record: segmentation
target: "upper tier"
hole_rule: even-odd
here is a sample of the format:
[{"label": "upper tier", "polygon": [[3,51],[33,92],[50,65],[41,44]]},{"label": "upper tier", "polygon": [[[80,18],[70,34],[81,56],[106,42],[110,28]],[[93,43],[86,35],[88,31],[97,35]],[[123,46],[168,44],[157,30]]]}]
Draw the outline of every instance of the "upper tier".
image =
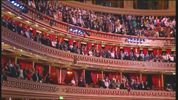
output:
[{"label": "upper tier", "polygon": [[[72,7],[79,8],[88,9],[86,10],[91,10],[99,12],[111,13],[116,14],[134,15],[143,16],[143,15],[146,16],[154,16],[152,15],[157,16],[175,16],[176,14],[175,8],[172,8],[175,7],[175,0],[169,0],[169,6],[173,6],[173,7],[169,9],[163,10],[144,10],[134,9],[130,7],[124,8],[120,8],[108,7],[104,6],[94,5],[90,3],[84,3],[73,1],[62,1],[62,3],[68,5]],[[128,4],[124,4],[128,6],[133,6],[133,4],[129,4],[134,2],[131,0],[125,0],[124,2]]]},{"label": "upper tier", "polygon": [[[85,39],[82,39],[83,37],[72,35],[68,32],[68,29],[70,25],[62,22],[58,22],[56,26],[55,27],[51,27],[45,23],[44,23],[45,21],[49,21],[49,17],[44,17],[44,19],[42,23],[41,20],[35,20],[35,22],[39,24],[41,26],[48,29],[47,31],[42,30],[42,28],[38,27],[37,29],[42,31],[45,32],[51,32],[50,29],[54,30],[56,32],[61,35],[64,35],[64,37],[73,38],[74,36],[76,40],[82,40],[84,42],[88,42],[88,41],[92,43],[96,43],[108,45],[125,46],[125,45],[130,46],[146,46],[151,47],[166,48],[170,48],[175,47],[175,45],[174,38],[167,38],[161,37],[157,38],[151,37],[150,38],[140,37],[125,35],[121,35],[111,34],[103,33],[95,31],[87,30],[90,34],[92,36],[86,36]],[[146,39],[144,40],[146,41],[141,44],[134,43],[130,43],[127,41],[125,41],[129,38],[133,38],[134,37],[140,39]],[[22,17],[32,22],[34,22],[34,20],[27,14],[21,13]],[[15,10],[15,9],[13,10],[3,3],[4,8],[6,8],[10,10],[14,13],[19,14],[20,12]],[[36,26],[34,25],[28,25],[31,26]],[[35,12],[34,14],[36,14]],[[17,12],[14,12],[15,11]],[[60,30],[61,29],[63,30]]]}]

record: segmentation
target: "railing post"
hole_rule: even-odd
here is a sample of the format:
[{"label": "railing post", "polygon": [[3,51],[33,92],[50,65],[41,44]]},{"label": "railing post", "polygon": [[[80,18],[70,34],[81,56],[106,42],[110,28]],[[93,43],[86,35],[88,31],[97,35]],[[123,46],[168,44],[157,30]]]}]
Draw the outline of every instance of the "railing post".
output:
[{"label": "railing post", "polygon": [[122,81],[122,72],[120,72],[120,81]]},{"label": "railing post", "polygon": [[101,71],[102,77],[102,81],[104,79],[103,70]]},{"label": "railing post", "polygon": [[15,64],[17,64],[18,57],[16,55],[15,58]]}]

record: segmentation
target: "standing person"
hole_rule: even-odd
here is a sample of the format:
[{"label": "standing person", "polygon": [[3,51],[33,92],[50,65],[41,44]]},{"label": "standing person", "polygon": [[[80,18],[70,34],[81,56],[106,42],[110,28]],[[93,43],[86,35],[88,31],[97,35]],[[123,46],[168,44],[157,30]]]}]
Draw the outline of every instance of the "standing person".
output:
[{"label": "standing person", "polygon": [[40,77],[39,73],[35,70],[35,71],[32,76],[33,81],[38,82],[40,81]]},{"label": "standing person", "polygon": [[19,73],[19,77],[20,79],[24,79],[24,75],[23,70],[20,66]]}]

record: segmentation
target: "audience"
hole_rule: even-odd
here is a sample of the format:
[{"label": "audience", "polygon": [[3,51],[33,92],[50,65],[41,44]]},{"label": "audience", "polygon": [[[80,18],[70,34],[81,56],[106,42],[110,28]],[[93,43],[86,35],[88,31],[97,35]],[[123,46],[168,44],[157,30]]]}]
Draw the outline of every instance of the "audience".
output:
[{"label": "audience", "polygon": [[[48,72],[44,73],[41,76],[38,70],[34,70],[34,72],[32,69],[25,67],[24,66],[23,70],[20,64],[13,64],[10,59],[9,61],[2,66],[2,71],[1,78],[2,76],[2,81],[6,81],[7,80],[7,76],[21,79],[22,80],[30,80],[36,82],[44,83],[48,83],[53,84],[53,80],[51,78],[50,74]],[[121,80],[114,76],[113,76],[110,80],[108,76],[105,76],[103,80],[100,78],[98,78],[97,84],[99,88],[116,89],[127,89],[128,91],[133,90],[148,90],[153,89],[151,85],[146,81],[138,80],[139,79],[134,79],[130,77],[127,77],[123,75]],[[74,78],[72,79],[70,84],[69,85],[82,87],[86,87],[87,85],[85,81],[81,76],[78,81],[78,83],[76,83],[76,80]],[[175,84],[173,83],[166,83],[164,89],[167,91],[175,91]]]},{"label": "audience", "polygon": [[[17,27],[13,30],[10,28],[12,27],[8,27],[9,29],[15,32],[19,33],[19,30],[20,29],[21,31],[20,34],[27,38],[28,38],[37,42],[41,44],[42,44],[58,49],[74,53],[91,56],[107,58],[116,59],[125,60],[142,61],[160,62],[175,62],[176,60],[175,61],[176,56],[175,52],[171,52],[171,54],[168,54],[163,51],[161,55],[156,55],[156,57],[153,53],[153,51],[149,51],[146,55],[144,53],[143,55],[143,50],[138,51],[140,52],[135,52],[132,50],[131,49],[130,54],[128,51],[124,51],[122,48],[119,52],[115,52],[113,49],[113,48],[108,49],[104,47],[103,47],[99,50],[97,50],[97,47],[93,45],[91,48],[88,48],[86,44],[77,45],[75,41],[72,46],[69,42],[68,40],[58,41],[58,39],[50,39],[50,37],[48,36],[44,36],[44,34],[37,31],[35,36],[32,35],[32,30],[28,29],[25,29],[21,27],[21,24],[17,25],[16,26],[10,18],[8,21],[3,19],[4,23],[8,22],[7,26],[9,26],[9,24],[14,25],[14,27]],[[2,25],[6,27],[6,25],[4,24]],[[29,35],[24,35],[27,34]]]},{"label": "audience", "polygon": [[140,36],[153,37],[175,37],[176,29],[176,21],[175,17],[161,16],[144,16],[124,15],[120,15],[112,14],[108,13],[96,12],[90,10],[86,10],[81,8],[75,8],[65,5],[60,2],[57,3],[53,5],[50,4],[50,1],[44,1],[42,0],[38,1],[34,1],[36,2],[29,1],[29,7],[33,6],[32,5],[32,4],[36,7],[31,7],[38,11],[38,18],[42,19],[42,17],[41,13],[54,18],[50,21],[50,25],[53,25],[54,20],[61,21],[61,20],[67,23],[77,26],[94,30],[118,34],[123,34]]}]

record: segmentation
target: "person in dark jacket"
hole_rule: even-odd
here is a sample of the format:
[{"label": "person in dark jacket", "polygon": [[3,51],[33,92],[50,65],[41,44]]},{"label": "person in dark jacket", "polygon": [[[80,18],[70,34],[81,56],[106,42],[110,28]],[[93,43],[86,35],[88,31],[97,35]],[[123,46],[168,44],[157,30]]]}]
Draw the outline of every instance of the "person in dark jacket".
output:
[{"label": "person in dark jacket", "polygon": [[41,78],[39,72],[38,72],[35,70],[34,74],[32,76],[33,81],[38,82],[42,79]]}]

